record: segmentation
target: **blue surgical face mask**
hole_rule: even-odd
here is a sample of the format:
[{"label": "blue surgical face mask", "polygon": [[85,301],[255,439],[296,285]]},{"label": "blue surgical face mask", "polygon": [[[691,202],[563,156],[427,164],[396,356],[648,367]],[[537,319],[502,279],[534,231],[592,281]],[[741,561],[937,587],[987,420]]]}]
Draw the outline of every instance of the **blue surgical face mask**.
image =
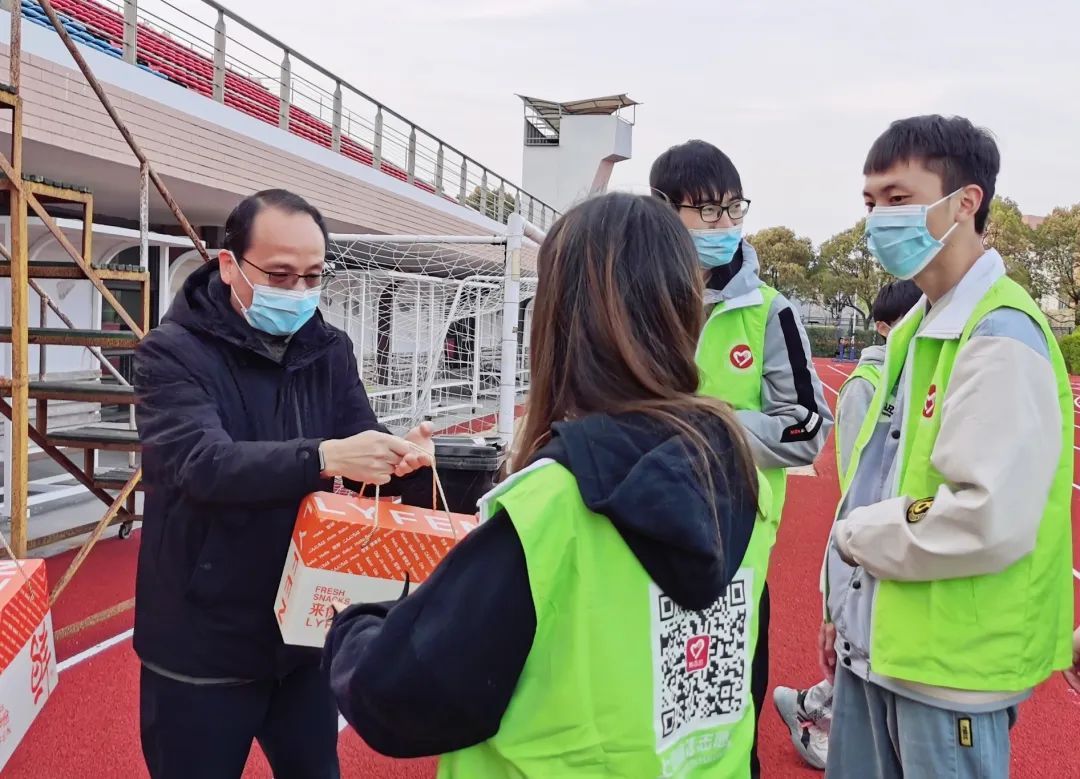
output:
[{"label": "blue surgical face mask", "polygon": [[279,289],[265,285],[252,283],[240,268],[238,261],[237,268],[241,275],[253,290],[251,306],[246,307],[237,299],[246,320],[253,328],[274,336],[291,336],[310,320],[317,308],[321,294],[321,287],[302,291]]},{"label": "blue surgical face mask", "polygon": [[698,252],[700,262],[704,267],[713,268],[724,266],[731,263],[741,242],[742,228],[741,224],[726,228],[690,230],[692,236]]},{"label": "blue surgical face mask", "polygon": [[926,221],[929,210],[947,201],[961,190],[959,189],[930,205],[911,205],[876,207],[869,214],[866,221],[866,235],[869,248],[886,272],[902,280],[910,280],[923,270],[942,249],[946,240],[959,223],[954,223],[940,239],[935,239],[929,231]]}]

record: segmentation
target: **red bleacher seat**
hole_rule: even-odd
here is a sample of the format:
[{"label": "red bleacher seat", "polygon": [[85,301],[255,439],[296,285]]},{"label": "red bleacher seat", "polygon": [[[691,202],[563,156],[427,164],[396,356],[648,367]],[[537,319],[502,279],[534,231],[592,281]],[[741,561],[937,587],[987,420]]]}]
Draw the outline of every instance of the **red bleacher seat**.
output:
[{"label": "red bleacher seat", "polygon": [[[138,33],[137,60],[172,81],[207,96],[213,95],[213,60],[198,51],[187,48],[161,32],[140,23]],[[280,102],[278,97],[251,78],[228,70],[225,75],[225,104],[267,123],[277,125],[279,121]],[[91,31],[119,47],[123,45],[124,19],[118,11],[90,0],[52,0],[58,11],[86,25]],[[328,123],[295,106],[289,106],[289,128],[292,133],[327,148],[332,147],[332,128]],[[374,164],[374,153],[344,133],[341,139],[341,154],[369,167]],[[408,181],[407,172],[384,160],[381,167],[384,173],[402,181]],[[436,192],[432,184],[416,179],[413,184],[428,192]]]}]

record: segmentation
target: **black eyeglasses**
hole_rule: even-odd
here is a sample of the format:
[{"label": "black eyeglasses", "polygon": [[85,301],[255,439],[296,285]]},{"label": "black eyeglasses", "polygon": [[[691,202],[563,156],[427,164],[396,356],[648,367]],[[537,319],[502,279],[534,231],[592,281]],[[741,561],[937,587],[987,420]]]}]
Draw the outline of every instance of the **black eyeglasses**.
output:
[{"label": "black eyeglasses", "polygon": [[726,205],[713,204],[695,205],[678,205],[677,209],[689,209],[697,211],[704,222],[711,223],[718,222],[726,211],[732,220],[739,220],[745,217],[748,212],[751,201],[747,199],[740,199],[731,202]]},{"label": "black eyeglasses", "polygon": [[252,266],[267,276],[271,286],[291,289],[296,286],[296,280],[300,281],[310,290],[326,283],[334,278],[334,273],[332,267],[324,266],[323,272],[312,274],[297,274],[289,272],[273,271],[268,271],[251,262],[251,261],[243,257],[242,262]]}]

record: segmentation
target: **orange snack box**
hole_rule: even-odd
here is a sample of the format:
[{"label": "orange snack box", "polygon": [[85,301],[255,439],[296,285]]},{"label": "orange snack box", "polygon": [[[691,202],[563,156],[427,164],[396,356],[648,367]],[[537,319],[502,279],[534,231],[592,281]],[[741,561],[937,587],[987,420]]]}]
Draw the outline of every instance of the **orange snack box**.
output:
[{"label": "orange snack box", "polygon": [[407,572],[411,587],[425,581],[457,541],[478,525],[477,517],[325,492],[307,495],[299,511],[275,603],[275,614],[285,644],[322,647],[331,620],[331,602],[377,602],[397,599],[402,593]]},{"label": "orange snack box", "polygon": [[10,560],[0,561],[0,772],[5,765],[56,686],[58,677],[45,562],[39,558],[18,561],[26,578],[19,571],[16,563]]}]

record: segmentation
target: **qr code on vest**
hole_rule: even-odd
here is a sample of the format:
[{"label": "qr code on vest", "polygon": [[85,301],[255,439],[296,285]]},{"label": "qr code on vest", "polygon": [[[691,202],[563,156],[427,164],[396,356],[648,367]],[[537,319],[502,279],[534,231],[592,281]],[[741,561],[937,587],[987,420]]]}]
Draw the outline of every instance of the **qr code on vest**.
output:
[{"label": "qr code on vest", "polygon": [[653,583],[651,590],[653,601],[652,623],[653,627],[654,707],[658,748],[664,749],[690,732],[737,721],[743,712],[749,694],[750,646],[750,621],[753,614],[753,569],[745,568],[739,571],[722,598],[707,610],[694,612],[681,608]]}]

